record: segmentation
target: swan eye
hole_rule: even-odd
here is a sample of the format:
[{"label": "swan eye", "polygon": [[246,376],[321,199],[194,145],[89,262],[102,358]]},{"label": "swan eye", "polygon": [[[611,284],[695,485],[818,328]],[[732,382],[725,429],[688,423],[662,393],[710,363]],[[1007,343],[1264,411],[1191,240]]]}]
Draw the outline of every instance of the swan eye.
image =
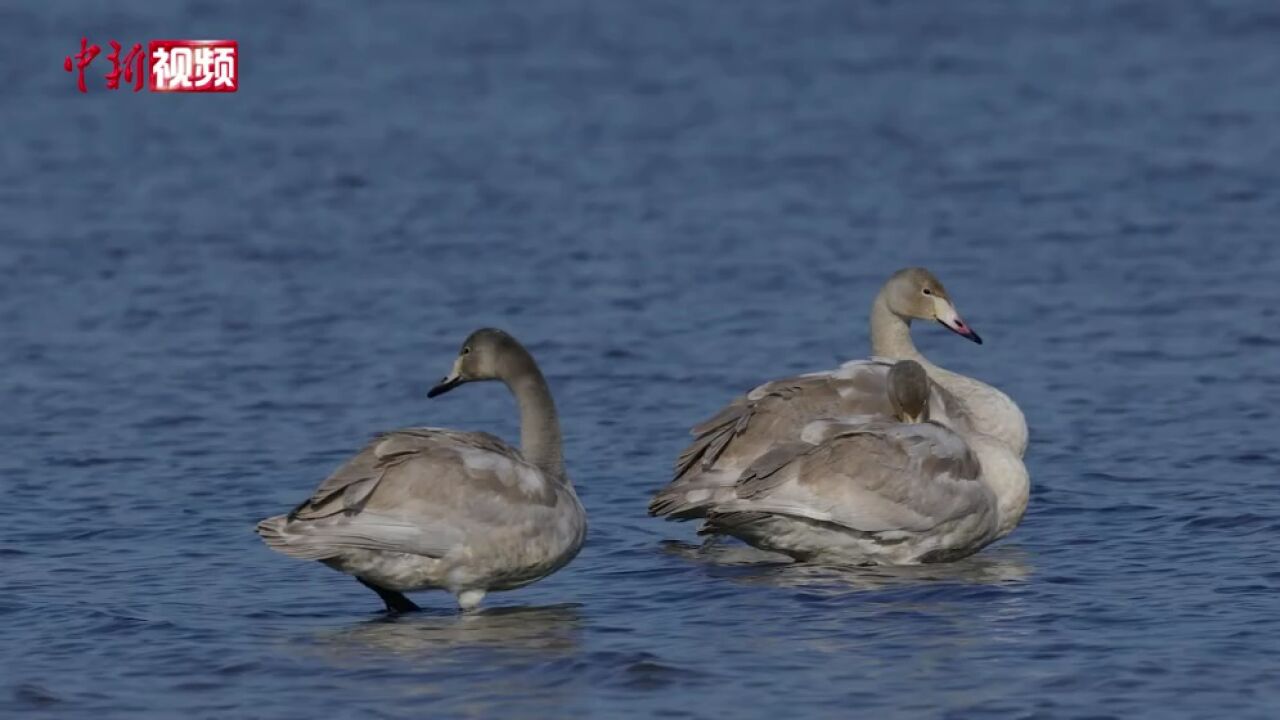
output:
[{"label": "swan eye", "polygon": [[467,355],[471,352],[471,348],[468,346],[462,349],[461,355]]},{"label": "swan eye", "polygon": [[922,293],[925,295],[931,295],[933,294],[931,290],[927,287],[922,289]]}]

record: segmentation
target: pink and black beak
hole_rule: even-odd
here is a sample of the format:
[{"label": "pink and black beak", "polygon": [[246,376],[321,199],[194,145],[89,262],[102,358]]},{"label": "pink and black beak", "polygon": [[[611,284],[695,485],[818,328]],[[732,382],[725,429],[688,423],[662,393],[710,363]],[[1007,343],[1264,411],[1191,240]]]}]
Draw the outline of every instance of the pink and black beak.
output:
[{"label": "pink and black beak", "polygon": [[938,320],[941,324],[957,334],[970,340],[978,344],[984,343],[981,338],[974,330],[961,320],[958,320],[954,325]]},{"label": "pink and black beak", "polygon": [[982,344],[982,339],[956,312],[949,302],[940,299],[936,306],[939,310],[937,317],[938,322],[951,331],[978,344]]}]

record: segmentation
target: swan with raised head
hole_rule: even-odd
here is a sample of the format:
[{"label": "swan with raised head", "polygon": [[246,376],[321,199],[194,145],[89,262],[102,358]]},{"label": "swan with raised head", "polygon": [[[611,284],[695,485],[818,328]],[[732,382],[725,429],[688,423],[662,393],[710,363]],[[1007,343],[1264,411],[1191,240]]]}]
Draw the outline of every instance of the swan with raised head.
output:
[{"label": "swan with raised head", "polygon": [[375,437],[366,447],[324,481],[310,497],[289,513],[262,520],[256,530],[270,548],[293,557],[318,561],[353,576],[380,596],[391,613],[419,609],[403,592],[441,588],[454,594],[462,610],[476,608],[487,592],[517,588],[547,576],[568,563],[579,551],[586,533],[586,514],[564,469],[559,420],[547,383],[530,353],[510,335],[500,330],[481,328],[467,337],[449,375],[427,393],[432,398],[470,381],[495,380],[504,381],[517,400],[521,417],[521,446],[518,450],[489,433],[421,427],[393,431]]},{"label": "swan with raised head", "polygon": [[852,423],[820,420],[805,427],[806,440],[780,444],[755,461],[735,482],[732,498],[713,505],[701,532],[733,535],[761,549],[788,554],[796,559],[894,565],[949,561],[970,555],[998,538],[1021,511],[1016,502],[1019,491],[1025,507],[1026,472],[1009,447],[980,433],[977,444],[930,418],[930,381],[922,365],[906,359],[894,365],[887,375],[887,400],[893,408],[892,419]]},{"label": "swan with raised head", "polygon": [[980,344],[981,338],[961,317],[944,285],[927,269],[915,267],[895,272],[876,295],[870,314],[873,359],[851,361],[836,369],[767,382],[738,398],[714,416],[693,428],[694,441],[678,456],[674,479],[651,500],[649,513],[671,519],[702,518],[714,504],[731,499],[737,478],[757,459],[778,444],[803,440],[804,427],[814,420],[834,418],[852,422],[891,417],[892,409],[886,389],[887,373],[895,360],[913,360],[922,366],[932,382],[930,416],[963,435],[979,434],[1004,444],[1020,459],[1027,445],[1027,427],[1021,410],[1006,394],[985,383],[938,367],[922,356],[911,340],[910,325],[914,319],[935,321],[959,335]]}]

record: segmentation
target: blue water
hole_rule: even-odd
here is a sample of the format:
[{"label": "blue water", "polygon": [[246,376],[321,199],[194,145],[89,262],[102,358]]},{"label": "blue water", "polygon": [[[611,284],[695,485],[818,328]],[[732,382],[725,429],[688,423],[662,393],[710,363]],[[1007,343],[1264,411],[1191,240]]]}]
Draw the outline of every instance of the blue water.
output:
[{"label": "blue water", "polygon": [[[0,716],[37,718],[636,717],[1266,718],[1280,716],[1280,447],[1280,282],[1280,12],[1273,3],[720,2],[228,3],[83,2],[0,6],[0,52],[5,60],[0,155]],[[644,517],[691,425],[758,381],[866,355],[866,311],[882,279],[908,263],[932,267],[987,344],[975,347],[932,325],[916,328],[917,343],[936,362],[1003,387],[1028,414],[1033,495],[1025,523],[1006,540],[955,566],[857,572],[787,565],[733,545],[699,551],[692,527]],[[344,575],[268,552],[251,531],[255,521],[291,507],[375,430],[418,424],[481,428],[516,438],[515,406],[498,384],[475,385],[427,402],[465,333],[484,324],[504,327],[528,343],[548,374],[563,415],[568,466],[592,519],[588,545],[573,564],[542,583],[489,598],[485,614],[460,618],[445,594],[418,594],[426,613],[387,622],[375,596]],[[226,36],[241,43],[241,91],[220,97],[109,93],[92,73],[84,96],[60,65],[85,34],[94,42]]]}]

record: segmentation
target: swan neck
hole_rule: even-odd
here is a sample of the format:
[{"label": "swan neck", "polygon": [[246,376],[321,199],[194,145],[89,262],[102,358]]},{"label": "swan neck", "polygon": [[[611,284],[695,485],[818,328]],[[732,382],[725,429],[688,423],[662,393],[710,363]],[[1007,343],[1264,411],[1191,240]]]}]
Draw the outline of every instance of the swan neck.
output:
[{"label": "swan neck", "polygon": [[1025,419],[1016,404],[999,390],[978,380],[944,369],[931,362],[916,349],[910,334],[910,320],[894,312],[889,306],[886,287],[876,296],[870,317],[872,350],[874,355],[894,360],[913,359],[924,367],[931,380],[956,397],[972,415],[973,428],[1004,442],[1020,457],[1025,453],[1028,433]]},{"label": "swan neck", "polygon": [[870,321],[872,350],[874,355],[898,360],[907,359],[915,360],[927,366],[927,362],[915,347],[910,334],[910,321],[891,310],[882,290],[873,304]]},{"label": "swan neck", "polygon": [[520,369],[505,381],[516,400],[520,411],[521,452],[525,459],[539,468],[549,476],[559,479],[564,478],[564,464],[562,450],[562,436],[555,405],[545,378],[530,356],[527,363],[521,363]]},{"label": "swan neck", "polygon": [[873,355],[896,360],[913,360],[921,364],[931,379],[945,389],[954,393],[957,389],[958,375],[934,364],[922,355],[915,346],[910,333],[910,319],[902,317],[889,308],[887,300],[883,291],[876,297],[871,314],[871,335]]}]

